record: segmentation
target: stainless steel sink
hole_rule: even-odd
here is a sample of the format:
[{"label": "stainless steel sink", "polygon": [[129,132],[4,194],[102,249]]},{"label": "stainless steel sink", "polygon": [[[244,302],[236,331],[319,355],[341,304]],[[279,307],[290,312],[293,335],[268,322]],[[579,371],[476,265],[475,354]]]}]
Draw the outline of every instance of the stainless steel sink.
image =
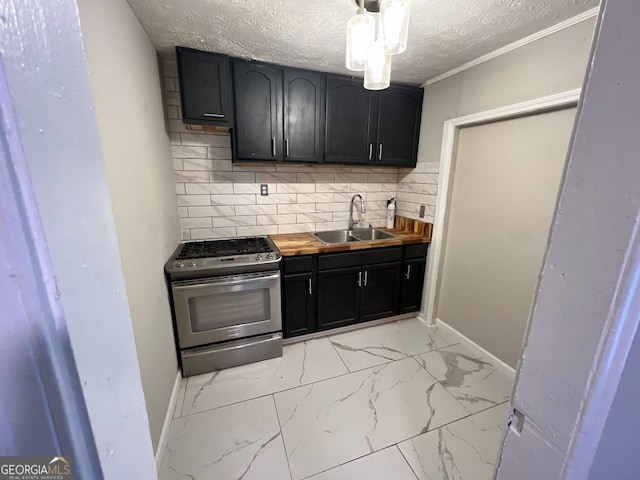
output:
[{"label": "stainless steel sink", "polygon": [[311,234],[321,241],[328,244],[337,243],[346,243],[358,241],[358,239],[352,236],[350,231],[346,230],[336,230],[332,231],[327,231],[315,232]]},{"label": "stainless steel sink", "polygon": [[381,230],[375,229],[355,229],[352,231],[352,235],[362,241],[369,240],[377,240],[394,238],[395,236],[391,234]]},{"label": "stainless steel sink", "polygon": [[381,230],[375,229],[355,229],[353,230],[338,230],[315,232],[311,234],[313,236],[324,243],[330,244],[343,243],[347,243],[363,241],[377,240],[395,238],[395,236]]}]

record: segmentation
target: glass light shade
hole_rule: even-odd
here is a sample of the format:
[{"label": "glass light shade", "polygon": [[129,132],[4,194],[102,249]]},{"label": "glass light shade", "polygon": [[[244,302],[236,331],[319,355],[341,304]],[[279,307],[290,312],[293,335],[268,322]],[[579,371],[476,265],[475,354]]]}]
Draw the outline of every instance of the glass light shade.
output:
[{"label": "glass light shade", "polygon": [[361,13],[352,17],[348,20],[347,27],[346,58],[346,67],[351,70],[356,71],[364,71],[366,66],[366,60],[369,48],[375,37],[375,21],[373,17],[366,13]]},{"label": "glass light shade", "polygon": [[382,27],[387,53],[394,55],[404,52],[407,47],[407,41],[409,20],[410,0],[383,0],[381,4]]},{"label": "glass light shade", "polygon": [[384,41],[381,39],[372,43],[367,56],[366,66],[364,78],[364,88],[371,90],[381,90],[389,87],[390,83],[391,63],[391,55],[387,54]]}]

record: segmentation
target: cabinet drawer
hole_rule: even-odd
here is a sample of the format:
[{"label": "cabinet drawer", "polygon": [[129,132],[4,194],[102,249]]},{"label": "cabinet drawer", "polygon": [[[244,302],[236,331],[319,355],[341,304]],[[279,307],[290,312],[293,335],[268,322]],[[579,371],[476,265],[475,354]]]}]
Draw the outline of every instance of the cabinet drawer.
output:
[{"label": "cabinet drawer", "polygon": [[283,268],[284,274],[291,274],[300,273],[311,272],[313,268],[313,256],[308,255],[304,256],[288,258],[283,258]]},{"label": "cabinet drawer", "polygon": [[414,245],[409,245],[405,247],[405,259],[414,259],[425,258],[427,253],[428,244],[418,244]]},{"label": "cabinet drawer", "polygon": [[324,270],[367,265],[392,262],[401,260],[402,254],[402,247],[388,247],[379,249],[365,250],[361,251],[319,255],[318,260],[318,270]]}]

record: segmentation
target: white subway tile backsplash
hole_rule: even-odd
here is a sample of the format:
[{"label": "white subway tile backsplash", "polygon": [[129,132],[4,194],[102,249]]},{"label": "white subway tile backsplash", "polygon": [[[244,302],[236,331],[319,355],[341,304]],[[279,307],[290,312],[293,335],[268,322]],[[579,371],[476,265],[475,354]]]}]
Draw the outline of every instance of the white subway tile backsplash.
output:
[{"label": "white subway tile backsplash", "polygon": [[296,223],[326,222],[333,220],[333,214],[330,212],[318,212],[314,213],[297,214],[296,219]]},{"label": "white subway tile backsplash", "polygon": [[235,216],[235,207],[227,205],[227,206],[218,205],[214,206],[200,206],[188,207],[188,217],[222,217]]},{"label": "white subway tile backsplash", "polygon": [[311,232],[316,230],[315,223],[308,223],[304,224],[278,224],[278,233],[282,234],[295,233],[307,232]]},{"label": "white subway tile backsplash", "polygon": [[277,193],[316,193],[316,183],[277,183]]},{"label": "white subway tile backsplash", "polygon": [[333,201],[333,194],[329,193],[314,193],[312,194],[297,194],[297,203],[328,203]]},{"label": "white subway tile backsplash", "polygon": [[212,159],[223,160],[228,160],[230,166],[233,163],[231,162],[232,156],[232,152],[230,147],[208,147],[207,152],[208,158]]},{"label": "white subway tile backsplash", "polygon": [[187,207],[178,207],[178,214],[180,218],[185,218],[189,216]]},{"label": "white subway tile backsplash", "polygon": [[278,214],[284,214],[307,213],[312,213],[316,211],[316,204],[305,204],[293,203],[291,204],[281,204],[277,205]]},{"label": "white subway tile backsplash", "polygon": [[277,173],[256,172],[256,183],[272,183],[289,182],[293,183],[297,181],[297,177],[295,173]]},{"label": "white subway tile backsplash", "polygon": [[211,201],[209,195],[178,195],[177,200],[178,206],[198,206],[211,205]]},{"label": "white subway tile backsplash", "polygon": [[186,194],[233,194],[233,184],[213,183],[185,183]]},{"label": "white subway tile backsplash", "polygon": [[183,195],[186,193],[185,190],[185,184],[183,183],[176,183],[175,185],[176,195]]},{"label": "white subway tile backsplash", "polygon": [[183,160],[179,158],[173,158],[173,165],[174,171],[180,171],[184,169],[183,166]]},{"label": "white subway tile backsplash", "polygon": [[229,171],[221,172],[217,171],[211,173],[211,178],[213,182],[222,183],[256,183],[255,173],[251,172],[234,172]]},{"label": "white subway tile backsplash", "polygon": [[355,182],[363,183],[367,182],[368,175],[365,173],[336,173],[335,178],[335,182],[346,183],[357,183]]},{"label": "white subway tile backsplash", "polygon": [[274,234],[278,233],[278,225],[266,225],[264,226],[257,226],[237,227],[237,235],[241,237],[248,236],[262,236]]},{"label": "white subway tile backsplash", "polygon": [[205,171],[173,171],[177,182],[187,183],[204,182],[210,182],[210,173]]},{"label": "white subway tile backsplash", "polygon": [[238,195],[240,194],[228,195],[219,195],[211,195],[211,199],[212,205],[237,205],[256,204],[256,195],[246,194]]},{"label": "white subway tile backsplash", "polygon": [[180,226],[182,229],[199,228],[208,228],[212,227],[212,217],[203,217],[199,218],[180,218]]},{"label": "white subway tile backsplash", "polygon": [[213,165],[213,161],[205,158],[198,158],[194,159],[190,158],[183,159],[183,164],[184,170],[193,171],[204,171],[211,172]]},{"label": "white subway tile backsplash", "polygon": [[317,212],[327,212],[344,211],[348,211],[349,207],[349,202],[332,202],[330,203],[321,203],[315,204],[315,208]]},{"label": "white subway tile backsplash", "polygon": [[253,226],[257,224],[257,217],[250,215],[248,216],[219,217],[213,219],[213,227],[222,227],[245,226]]},{"label": "white subway tile backsplash", "polygon": [[207,148],[205,147],[184,146],[180,145],[175,145],[171,147],[172,153],[173,158],[207,158]]},{"label": "white subway tile backsplash", "polygon": [[165,99],[166,97],[167,105],[172,106],[179,106],[181,105],[180,100],[180,96],[178,92],[166,92]]},{"label": "white subway tile backsplash", "polygon": [[320,182],[327,183],[331,183],[335,181],[335,173],[315,172],[301,172],[297,174],[297,182],[306,183]]},{"label": "white subway tile backsplash", "polygon": [[278,213],[278,205],[274,204],[266,204],[262,205],[258,204],[259,205],[240,205],[235,207],[235,211],[237,215],[259,215],[261,214],[274,215]]},{"label": "white subway tile backsplash", "polygon": [[271,204],[292,203],[296,203],[296,194],[281,194],[275,193],[277,194],[269,194],[268,196],[264,196],[258,195],[257,198],[257,204]]},{"label": "white subway tile backsplash", "polygon": [[350,192],[350,184],[346,183],[317,183],[315,192],[319,193],[342,192]]},{"label": "white subway tile backsplash", "polygon": [[194,240],[215,239],[220,238],[227,238],[234,237],[238,236],[237,227],[226,227],[222,228],[213,228],[195,229],[191,229],[191,239]]},{"label": "white subway tile backsplash", "polygon": [[[209,135],[198,133],[181,133],[181,137],[182,145],[204,146],[213,147],[231,148],[230,139],[229,134],[221,135]],[[184,130],[173,130],[182,132]],[[185,129],[186,132],[190,132],[189,131]]]},{"label": "white subway tile backsplash", "polygon": [[294,224],[297,222],[295,214],[281,214],[277,215],[257,215],[257,225],[270,225],[277,224],[275,225],[284,224]]}]

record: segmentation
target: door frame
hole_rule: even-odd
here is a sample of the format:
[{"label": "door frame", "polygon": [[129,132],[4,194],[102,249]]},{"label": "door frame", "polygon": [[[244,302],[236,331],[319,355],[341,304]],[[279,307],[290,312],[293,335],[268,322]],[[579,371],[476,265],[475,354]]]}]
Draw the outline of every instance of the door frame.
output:
[{"label": "door frame", "polygon": [[433,227],[433,234],[428,256],[428,273],[425,280],[423,296],[426,300],[420,315],[425,323],[430,326],[435,326],[437,318],[437,301],[443,268],[445,251],[444,244],[447,234],[451,195],[454,179],[453,170],[460,129],[462,128],[553,111],[577,106],[582,89],[574,89],[568,91],[468,115],[451,119],[444,122],[438,181],[438,192]]}]

